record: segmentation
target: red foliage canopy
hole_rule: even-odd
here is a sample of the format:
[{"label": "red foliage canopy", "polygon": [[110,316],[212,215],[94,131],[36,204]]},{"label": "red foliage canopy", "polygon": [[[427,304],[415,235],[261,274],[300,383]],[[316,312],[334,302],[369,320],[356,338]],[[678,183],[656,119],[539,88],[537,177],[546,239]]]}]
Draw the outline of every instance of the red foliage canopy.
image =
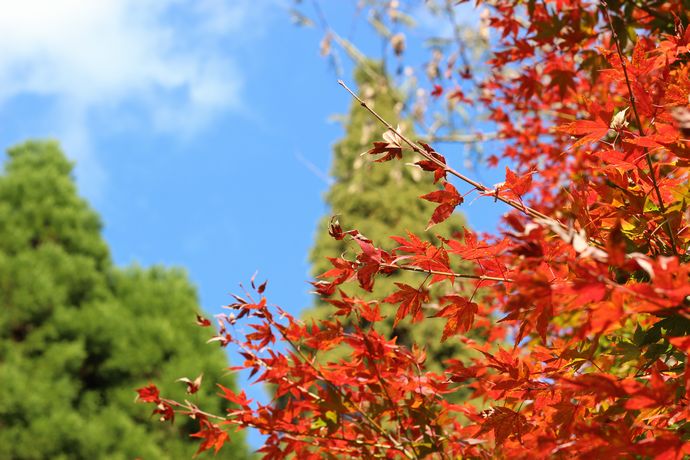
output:
[{"label": "red foliage canopy", "polygon": [[[236,344],[256,381],[273,384],[278,404],[262,405],[222,387],[219,396],[234,403],[228,414],[208,414],[192,404],[163,399],[153,385],[139,390],[140,400],[153,404],[163,420],[172,420],[173,410],[200,420],[201,450],[221,448],[229,425],[258,428],[269,437],[261,451],[268,458],[376,457],[397,458],[643,458],[678,459],[690,454],[690,368],[686,366],[690,347],[690,228],[689,191],[690,143],[687,124],[690,117],[690,5],[685,0],[600,3],[580,0],[478,1],[491,11],[487,21],[496,35],[489,73],[478,82],[478,98],[463,90],[463,102],[486,106],[503,142],[502,156],[513,161],[504,183],[491,189],[457,172],[429,145],[414,142],[393,129],[369,151],[380,161],[399,161],[411,151],[424,159],[417,164],[441,185],[420,198],[438,203],[429,225],[444,221],[464,200],[456,185],[483,196],[486,206],[511,206],[498,235],[442,235],[436,246],[411,235],[394,237],[398,247],[385,252],[355,230],[344,231],[334,222],[331,235],[352,240],[359,253],[355,260],[332,259],[333,267],[313,285],[334,307],[333,320],[307,325],[266,302],[263,285],[256,289],[259,299],[237,297],[230,314],[218,316],[219,333],[211,340]],[[465,360],[449,359],[442,374],[426,371],[423,346],[406,349],[371,327],[383,320],[378,302],[366,302],[338,291],[341,284],[354,281],[370,291],[377,278],[400,270],[420,272],[419,286],[401,285],[381,301],[398,305],[396,320],[431,321],[434,316],[446,322],[441,340],[456,340],[477,351]],[[457,98],[454,81],[441,77],[430,86],[435,97]],[[318,354],[336,346],[347,347],[347,360],[323,363]],[[445,286],[447,294],[431,310],[429,285]],[[455,261],[471,262],[472,271],[454,274]],[[449,62],[452,72],[469,78],[467,66]],[[252,330],[245,335],[234,327],[240,320]],[[348,317],[356,327],[344,329],[341,319]],[[286,343],[287,352],[273,348],[277,340]]]}]

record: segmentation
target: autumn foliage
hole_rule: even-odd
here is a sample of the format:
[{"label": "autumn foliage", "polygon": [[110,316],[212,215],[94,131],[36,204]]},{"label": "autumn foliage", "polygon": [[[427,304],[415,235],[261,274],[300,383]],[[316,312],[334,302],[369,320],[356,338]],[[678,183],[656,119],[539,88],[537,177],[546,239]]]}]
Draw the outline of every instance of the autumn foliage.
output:
[{"label": "autumn foliage", "polygon": [[[218,318],[219,331],[212,340],[242,348],[243,369],[249,369],[257,382],[273,384],[281,404],[263,405],[222,387],[218,394],[235,405],[227,414],[209,414],[189,403],[164,399],[153,386],[139,390],[140,400],[154,404],[161,418],[170,421],[175,413],[199,420],[200,450],[219,449],[235,427],[255,427],[268,436],[261,452],[268,458],[380,457],[395,458],[639,458],[679,459],[690,454],[690,369],[686,366],[690,349],[690,209],[690,61],[690,6],[686,0],[599,3],[573,0],[496,0],[477,3],[488,10],[487,23],[494,38],[489,72],[476,82],[477,92],[461,91],[463,102],[484,106],[503,143],[489,161],[509,160],[504,183],[492,186],[480,183],[452,168],[453,158],[392,128],[397,120],[379,120],[392,130],[368,152],[379,161],[411,161],[436,179],[438,188],[419,198],[438,204],[428,225],[443,221],[470,196],[485,205],[507,207],[499,233],[441,235],[436,246],[411,234],[391,235],[398,247],[385,252],[355,229],[342,229],[334,220],[330,235],[350,241],[355,254],[331,260],[332,267],[312,284],[333,306],[333,319],[307,325],[267,302],[263,284],[240,296]],[[407,350],[371,327],[381,320],[380,303],[397,305],[396,320],[444,321],[443,335],[433,340],[459,341],[477,352],[464,360],[449,359],[442,374],[425,371],[424,343]],[[357,283],[368,292],[378,279],[402,269],[419,273],[416,285],[401,284],[381,301],[364,301],[338,291],[343,283]],[[447,59],[452,76],[431,81],[427,90],[437,98],[457,98],[456,79],[472,80],[467,67],[459,60]],[[317,359],[319,351],[345,345],[350,351],[346,360],[324,363]],[[446,285],[444,297],[431,298],[429,287]],[[467,261],[473,269],[457,274],[450,267]],[[451,394],[470,392],[464,403],[451,403]],[[355,327],[341,326],[346,317]]]}]

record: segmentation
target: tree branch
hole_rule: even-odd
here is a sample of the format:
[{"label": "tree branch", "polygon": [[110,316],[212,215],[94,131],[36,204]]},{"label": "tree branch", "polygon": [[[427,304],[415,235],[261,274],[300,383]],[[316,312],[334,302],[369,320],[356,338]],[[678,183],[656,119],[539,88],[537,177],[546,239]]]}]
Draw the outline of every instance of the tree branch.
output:
[{"label": "tree branch", "polygon": [[472,186],[476,189],[508,205],[532,218],[538,218],[551,221],[563,228],[567,228],[564,224],[532,208],[525,205],[520,201],[511,199],[500,195],[498,190],[491,189],[459,172],[428,153],[415,143],[401,133],[375,111],[364,101],[351,90],[341,79],[337,82],[343,87],[367,110],[385,126],[394,133],[408,145],[415,152],[442,168],[447,172]]},{"label": "tree branch", "polygon": [[[630,102],[637,124],[639,135],[643,137],[646,135],[638,112],[627,69],[627,65],[620,46],[618,35],[613,26],[606,1],[601,0],[600,4],[603,13],[608,23],[621,65],[629,95]],[[658,200],[661,213],[665,215],[666,210],[656,177],[654,171],[654,164],[650,153],[648,149],[644,147],[645,156],[649,171],[649,175]],[[670,222],[666,220],[663,225],[668,236],[669,236],[672,249],[674,255],[678,255],[676,242]]]}]

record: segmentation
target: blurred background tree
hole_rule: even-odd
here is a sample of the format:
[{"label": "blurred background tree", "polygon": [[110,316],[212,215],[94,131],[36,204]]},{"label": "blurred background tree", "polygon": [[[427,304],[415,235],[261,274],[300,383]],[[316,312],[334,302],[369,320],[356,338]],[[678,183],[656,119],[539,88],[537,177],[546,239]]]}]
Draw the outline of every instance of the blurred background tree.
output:
[{"label": "blurred background tree", "polygon": [[[136,389],[155,379],[171,397],[193,401],[216,413],[224,413],[220,398],[213,398],[215,381],[233,388],[235,380],[222,374],[228,364],[223,351],[204,344],[209,335],[195,324],[195,315],[199,310],[196,292],[183,270],[159,267],[118,269],[112,265],[107,245],[102,238],[100,218],[78,194],[71,174],[72,166],[55,142],[29,142],[10,149],[0,184],[0,381],[0,458],[5,459],[157,459],[190,458],[199,446],[189,434],[197,429],[188,419],[172,425],[152,424],[149,409],[134,403]],[[223,458],[248,458],[243,436],[233,436],[233,449],[224,449]],[[192,379],[203,372],[204,376],[200,392],[186,396],[184,383],[174,381],[184,375]]]}]

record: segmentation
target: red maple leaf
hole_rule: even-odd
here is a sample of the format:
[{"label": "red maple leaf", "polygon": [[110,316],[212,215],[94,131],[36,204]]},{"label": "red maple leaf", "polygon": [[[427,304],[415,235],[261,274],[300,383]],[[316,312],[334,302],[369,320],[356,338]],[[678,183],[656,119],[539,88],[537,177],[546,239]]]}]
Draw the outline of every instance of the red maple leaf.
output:
[{"label": "red maple leaf", "polygon": [[174,422],[175,413],[174,410],[170,404],[165,402],[159,402],[152,414],[156,414],[160,415],[159,420],[162,422],[169,421]]},{"label": "red maple leaf", "polygon": [[531,190],[532,182],[532,172],[519,176],[507,167],[506,168],[506,176],[504,188],[513,192],[518,199],[520,198]]},{"label": "red maple leaf", "polygon": [[437,183],[441,179],[445,179],[447,171],[445,157],[436,152],[430,145],[420,141],[419,143],[429,156],[436,160],[426,159],[416,162],[416,164],[426,171],[434,171],[434,183]]},{"label": "red maple leaf", "polygon": [[142,402],[157,402],[160,400],[158,388],[153,384],[148,385],[148,386],[140,388],[136,390],[138,394],[138,399]]},{"label": "red maple leaf", "polygon": [[218,395],[232,402],[237,405],[248,409],[250,404],[253,400],[247,398],[245,391],[243,390],[238,394],[232,390],[223,386],[223,385],[218,384],[218,386],[222,391],[223,393]]},{"label": "red maple leaf", "polygon": [[202,327],[208,327],[211,325],[211,321],[206,318],[205,318],[199,314],[196,314],[196,324]]},{"label": "red maple leaf", "polygon": [[583,136],[572,145],[572,149],[589,143],[596,142],[607,136],[610,128],[609,123],[600,118],[593,120],[580,120],[558,127],[558,131],[566,133],[575,136]]},{"label": "red maple leaf", "polygon": [[478,310],[478,304],[471,302],[467,299],[458,295],[453,294],[441,297],[441,303],[448,303],[445,307],[434,316],[448,318],[442,334],[442,341],[446,340],[453,335],[466,332],[470,330],[474,321],[474,317]]},{"label": "red maple leaf", "polygon": [[422,304],[429,301],[429,292],[425,287],[415,288],[406,284],[395,282],[399,290],[385,298],[383,302],[394,304],[400,303],[395,319],[395,326],[401,320],[409,314],[413,319],[413,321],[419,321],[422,319],[421,308]]},{"label": "red maple leaf", "polygon": [[431,202],[440,203],[434,211],[426,229],[427,230],[433,226],[446,220],[453,212],[456,207],[463,202],[463,198],[454,186],[448,182],[444,182],[444,189],[429,193],[421,196],[421,198]]},{"label": "red maple leaf", "polygon": [[374,282],[373,278],[380,269],[382,261],[382,251],[373,246],[370,240],[362,237],[354,239],[363,251],[356,257],[359,264],[356,275],[360,285],[364,289],[371,292],[373,288]]},{"label": "red maple leaf", "polygon": [[496,406],[481,413],[485,420],[482,424],[481,428],[475,436],[486,432],[493,431],[496,439],[496,443],[500,445],[509,437],[513,434],[519,438],[530,430],[530,426],[524,416],[506,407]]},{"label": "red maple leaf", "polygon": [[202,441],[195,455],[195,456],[202,452],[212,448],[213,448],[216,454],[229,439],[229,435],[217,425],[212,423],[207,420],[202,418],[200,421],[200,431],[197,432],[190,435],[192,437],[201,438]]},{"label": "red maple leaf", "polygon": [[179,382],[184,382],[187,386],[187,393],[192,394],[196,393],[200,388],[203,376],[201,373],[196,379],[192,380],[188,378],[182,378],[176,380]]},{"label": "red maple leaf", "polygon": [[366,302],[361,304],[360,313],[363,319],[372,323],[380,321],[384,318],[381,314],[380,309],[378,303],[368,303]]},{"label": "red maple leaf", "polygon": [[383,142],[379,141],[374,143],[374,147],[366,153],[374,155],[383,153],[383,156],[375,160],[377,162],[384,162],[396,159],[402,159],[402,146],[403,140],[397,133],[391,130],[387,130],[382,136],[384,140]]}]

